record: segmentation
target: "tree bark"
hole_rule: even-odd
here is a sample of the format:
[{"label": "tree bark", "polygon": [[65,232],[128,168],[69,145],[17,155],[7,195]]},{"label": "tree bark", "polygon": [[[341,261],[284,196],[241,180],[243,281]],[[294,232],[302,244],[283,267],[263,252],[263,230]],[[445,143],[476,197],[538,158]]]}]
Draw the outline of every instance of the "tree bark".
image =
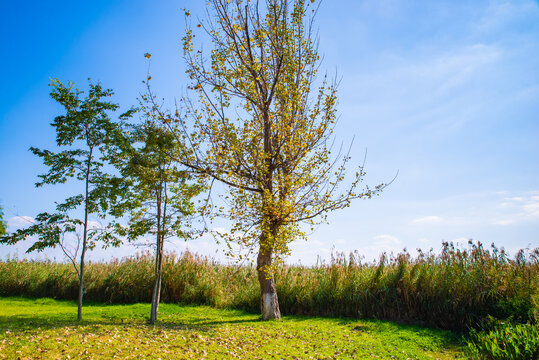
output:
[{"label": "tree bark", "polygon": [[87,239],[89,207],[89,181],[92,159],[93,151],[93,147],[90,147],[88,160],[87,163],[86,175],[85,184],[85,209],[83,241],[81,253],[80,263],[79,284],[78,304],[78,308],[77,317],[78,321],[82,321],[82,308],[84,288],[84,282],[85,260],[85,255],[87,247]]},{"label": "tree bark", "polygon": [[157,317],[158,309],[160,300],[162,269],[163,243],[163,240],[159,234],[158,236],[158,241],[156,249],[155,272],[155,279],[153,292],[152,297],[151,311],[150,320],[150,324],[155,324]]},{"label": "tree bark", "polygon": [[261,245],[258,256],[257,261],[258,278],[261,290],[260,302],[262,317],[263,320],[268,320],[275,319],[280,320],[281,316],[275,284],[275,282],[269,270],[272,263],[272,250],[264,249]]},{"label": "tree bark", "polygon": [[[263,230],[260,240],[260,247],[257,259],[257,264],[258,278],[261,290],[260,301],[261,311],[263,320],[281,319],[281,317],[275,283],[271,272],[273,245],[273,240],[269,238],[272,237],[277,233],[277,227],[272,224],[270,229]],[[269,102],[263,110],[264,128],[264,146],[265,164],[266,170],[264,182],[264,196],[267,194],[273,194],[273,174],[274,170],[273,157],[273,150],[271,124],[268,111],[269,107]],[[263,205],[264,209],[267,208],[268,203]],[[267,218],[267,214],[262,215]]]},{"label": "tree bark", "polygon": [[[86,236],[84,236],[83,245],[81,255],[80,265],[79,282],[78,304],[78,308],[77,317],[78,321],[82,321],[82,304],[83,300],[84,282],[84,270],[85,272],[84,260],[86,249]],[[86,223],[85,225],[85,235],[86,233]]]},{"label": "tree bark", "polygon": [[[155,271],[155,277],[151,308],[150,324],[155,324],[157,317],[160,298],[162,274],[162,263],[164,244],[166,223],[167,207],[166,182],[164,185],[164,195],[163,192],[163,184],[160,184],[157,200],[157,241],[156,248]],[[165,199],[163,200],[163,194]]]}]

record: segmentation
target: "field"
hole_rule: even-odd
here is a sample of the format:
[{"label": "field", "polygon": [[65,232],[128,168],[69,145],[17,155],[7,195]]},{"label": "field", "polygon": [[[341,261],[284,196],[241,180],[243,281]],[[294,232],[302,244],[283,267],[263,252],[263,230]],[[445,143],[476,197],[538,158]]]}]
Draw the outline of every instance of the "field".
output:
[{"label": "field", "polygon": [[[536,321],[539,298],[539,249],[520,252],[515,259],[509,258],[505,252],[494,247],[486,249],[479,243],[470,245],[468,249],[458,249],[446,243],[441,253],[422,252],[414,259],[407,253],[383,257],[376,263],[363,263],[357,254],[334,254],[329,263],[320,263],[313,267],[295,266],[281,266],[275,274],[281,312],[285,315],[298,315],[379,319],[416,324],[462,332],[478,326],[491,316],[501,320],[510,319],[520,323]],[[177,303],[243,310],[255,313],[259,311],[259,287],[254,266],[225,266],[204,257],[186,253],[180,255],[168,254],[164,260],[162,302]],[[85,280],[85,300],[113,304],[150,303],[153,281],[153,258],[149,253],[138,256],[115,261],[88,264]],[[70,264],[45,261],[31,261],[10,258],[0,262],[0,297],[21,296],[36,298],[48,297],[60,300],[75,300],[77,295],[78,280]]]},{"label": "field", "polygon": [[[321,262],[315,266],[281,266],[275,273],[280,306],[284,317],[282,322],[261,322],[258,313],[259,288],[254,267],[221,265],[211,259],[188,253],[167,255],[164,262],[162,298],[157,326],[147,326],[153,278],[153,259],[149,253],[120,260],[87,264],[83,323],[76,322],[77,277],[69,264],[49,261],[33,261],[10,258],[0,262],[0,359],[49,358],[138,358],[165,359],[198,358],[295,359],[450,359],[467,358],[466,342],[475,339],[477,359],[495,351],[503,355],[494,359],[520,359],[523,351],[527,351],[526,359],[536,359],[538,353],[539,249],[520,251],[514,259],[494,246],[487,250],[479,243],[470,243],[467,250],[444,243],[442,253],[422,252],[414,259],[406,252],[392,256],[384,256],[376,263],[363,263],[357,254],[335,254],[328,263]],[[469,336],[470,329],[477,329],[477,335]]]},{"label": "field", "polygon": [[146,320],[150,308],[148,304],[115,305],[87,304],[84,309],[84,322],[79,324],[75,320],[76,304],[71,301],[10,297],[0,299],[0,359],[133,359],[137,358],[156,359],[322,359],[458,359],[465,358],[459,336],[451,332],[397,324],[383,321],[295,316],[285,316],[281,322],[261,322],[259,316],[236,310],[215,309],[207,306],[183,306],[172,304],[161,304],[159,324],[155,326],[146,325]]}]

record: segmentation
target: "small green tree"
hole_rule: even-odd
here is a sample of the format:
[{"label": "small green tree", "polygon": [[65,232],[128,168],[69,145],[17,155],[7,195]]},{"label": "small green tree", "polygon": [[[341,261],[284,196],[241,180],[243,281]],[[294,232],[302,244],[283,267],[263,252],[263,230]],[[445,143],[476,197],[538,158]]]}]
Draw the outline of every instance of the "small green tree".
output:
[{"label": "small green tree", "polygon": [[[37,235],[39,239],[28,251],[39,250],[60,245],[66,253],[62,244],[65,232],[83,232],[79,239],[80,255],[78,266],[79,287],[78,298],[78,320],[82,321],[82,306],[84,287],[85,257],[87,250],[95,246],[96,241],[103,241],[107,244],[118,245],[120,240],[109,230],[89,228],[89,214],[97,214],[104,218],[111,201],[121,189],[114,186],[103,171],[105,150],[116,137],[112,135],[118,131],[118,124],[109,119],[108,112],[116,111],[119,106],[105,99],[113,95],[112,89],[103,89],[100,84],[89,83],[89,90],[86,98],[79,97],[83,92],[75,88],[73,83],[69,82],[67,86],[55,78],[51,83],[51,97],[65,108],[65,114],[56,117],[51,125],[56,129],[56,143],[61,150],[57,152],[30,147],[31,151],[42,159],[49,168],[48,173],[38,176],[42,180],[36,184],[37,188],[46,184],[61,184],[73,179],[81,183],[82,192],[67,198],[63,202],[56,205],[57,214],[42,213],[36,217],[37,222],[27,229],[22,229],[11,236],[3,237],[0,241],[9,244],[13,244],[31,235]],[[81,207],[83,211],[82,220],[71,218],[67,214]],[[74,262],[74,255],[69,258]]]},{"label": "small green tree", "polygon": [[121,144],[111,155],[111,160],[121,173],[121,177],[116,180],[124,189],[121,196],[124,200],[118,202],[114,207],[113,213],[117,216],[128,216],[128,226],[116,225],[118,233],[131,241],[147,235],[155,236],[155,278],[151,306],[150,323],[154,324],[157,318],[161,290],[164,243],[166,238],[174,236],[187,240],[193,236],[190,225],[195,209],[191,199],[202,191],[202,185],[190,182],[189,174],[181,169],[172,155],[178,153],[179,145],[174,134],[161,124],[160,113],[148,87],[148,95],[143,96],[140,110],[144,120],[141,124],[131,125],[129,131],[118,133],[123,139],[116,144]]},{"label": "small green tree", "polygon": [[2,206],[0,204],[0,236],[7,234],[7,225],[4,219],[4,215]]}]

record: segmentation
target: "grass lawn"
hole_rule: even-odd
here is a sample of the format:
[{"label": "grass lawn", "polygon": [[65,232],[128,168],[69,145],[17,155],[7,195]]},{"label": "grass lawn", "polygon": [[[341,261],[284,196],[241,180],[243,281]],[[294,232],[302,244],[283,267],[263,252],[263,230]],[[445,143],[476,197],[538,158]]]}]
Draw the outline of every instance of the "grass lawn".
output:
[{"label": "grass lawn", "polygon": [[50,299],[13,298],[0,298],[0,359],[159,359],[367,359],[371,358],[388,359],[460,359],[465,358],[458,336],[450,332],[396,324],[390,322],[332,318],[285,316],[281,322],[261,322],[259,316],[235,310],[219,310],[202,306],[160,305],[158,323],[155,327],[145,324],[150,310],[150,304],[120,305],[86,304],[83,310],[84,323],[76,323],[76,303],[71,301],[58,301]]}]

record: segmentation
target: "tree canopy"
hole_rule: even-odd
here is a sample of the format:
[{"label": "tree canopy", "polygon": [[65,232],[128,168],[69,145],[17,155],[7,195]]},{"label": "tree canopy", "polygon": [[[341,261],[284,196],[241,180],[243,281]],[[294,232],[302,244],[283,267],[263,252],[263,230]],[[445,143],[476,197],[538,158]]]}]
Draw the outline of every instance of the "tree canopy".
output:
[{"label": "tree canopy", "polygon": [[[271,269],[277,259],[290,253],[289,243],[305,236],[301,224],[314,225],[324,220],[328,212],[349,206],[351,199],[369,198],[382,190],[385,184],[357,189],[365,173],[361,165],[350,180],[345,179],[350,158],[347,151],[334,147],[333,131],[336,121],[337,83],[325,75],[317,79],[320,60],[317,49],[318,40],[313,27],[318,5],[302,0],[271,0],[264,2],[245,0],[209,0],[207,6],[208,16],[193,26],[190,12],[186,12],[187,27],[183,44],[192,95],[184,100],[185,110],[165,121],[187,145],[178,155],[178,160],[203,177],[222,182],[228,188],[224,198],[226,205],[211,209],[213,213],[228,218],[232,223],[231,233],[225,238],[250,252],[258,252],[257,265],[261,287],[261,309],[265,319],[280,317]],[[211,40],[211,50],[198,48],[194,38],[198,29]]]},{"label": "tree canopy", "polygon": [[156,105],[154,96],[150,93],[141,100],[138,112],[143,117],[141,122],[124,126],[123,131],[118,134],[121,138],[111,150],[109,156],[111,163],[119,170],[120,176],[113,182],[122,189],[119,199],[112,208],[112,213],[118,217],[127,217],[127,225],[115,224],[116,232],[132,241],[147,235],[155,236],[155,279],[150,320],[152,324],[156,322],[160,296],[165,239],[174,236],[187,240],[194,234],[190,224],[196,209],[191,199],[202,191],[203,185],[191,182],[190,174],[174,159],[174,154],[178,152],[180,145],[174,135],[158,118],[160,113]]}]

